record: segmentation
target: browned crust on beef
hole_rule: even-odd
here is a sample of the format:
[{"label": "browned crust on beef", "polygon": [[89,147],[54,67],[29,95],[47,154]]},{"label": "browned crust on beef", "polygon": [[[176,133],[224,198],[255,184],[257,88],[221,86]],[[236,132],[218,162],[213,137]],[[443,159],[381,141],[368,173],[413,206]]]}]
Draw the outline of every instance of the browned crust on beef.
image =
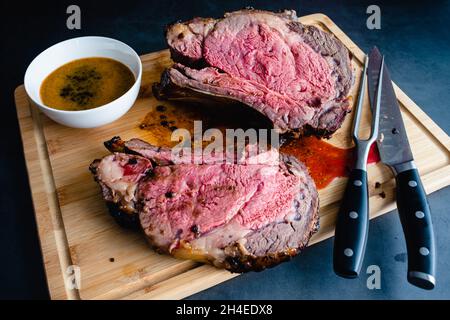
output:
[{"label": "browned crust on beef", "polygon": [[[101,189],[102,196],[105,201],[107,207],[110,214],[120,226],[130,229],[134,229],[136,230],[140,228],[138,215],[136,211],[132,211],[127,207],[125,207],[114,201],[112,193],[110,188],[103,183],[98,177],[97,173],[97,169],[101,159],[96,159],[90,164],[89,169],[93,175],[94,179],[99,185]],[[119,137],[114,137],[111,141],[118,139],[121,141]]]},{"label": "browned crust on beef", "polygon": [[309,232],[304,233],[304,240],[298,248],[291,248],[281,251],[273,252],[260,256],[250,255],[245,252],[239,244],[235,243],[224,249],[226,253],[226,258],[223,264],[223,267],[231,272],[242,273],[250,271],[261,271],[267,268],[271,268],[281,263],[289,260],[299,254],[303,249],[307,247],[309,240],[319,229],[319,213],[318,215],[319,202],[317,201],[316,206],[312,208],[310,213],[312,216],[311,222],[308,228]]},{"label": "browned crust on beef", "polygon": [[[222,266],[229,271],[241,273],[251,271],[259,271],[276,266],[280,263],[288,260],[300,253],[307,245],[312,235],[319,230],[319,198],[314,183],[307,172],[305,166],[296,159],[290,156],[283,156],[283,161],[296,169],[306,173],[308,179],[310,179],[310,183],[306,184],[308,191],[312,196],[312,204],[307,212],[302,214],[300,219],[293,222],[272,223],[259,230],[247,236],[246,235],[247,242],[244,246],[238,243],[235,243],[225,248],[226,258]],[[252,255],[251,240],[264,238],[264,234],[267,229],[271,235],[271,229],[281,228],[281,230],[276,230],[276,234],[287,234],[294,239],[289,243],[285,244],[286,239],[281,239],[278,247],[277,244],[278,237],[274,240],[271,238],[267,239],[273,241],[272,246],[263,249],[266,250],[262,255],[259,251]],[[305,224],[302,219],[308,219]],[[297,239],[296,236],[301,236],[301,239]]]},{"label": "browned crust on beef", "polygon": [[[168,41],[172,60],[177,61],[193,68],[201,68],[207,65],[203,57],[197,58],[188,56],[179,51],[171,42],[172,40],[183,39],[186,37],[190,37],[198,41],[203,42],[204,38],[207,34],[214,26],[217,20],[212,18],[205,18],[197,17],[185,22],[179,22],[169,25],[165,28],[165,37]],[[200,28],[195,29],[194,26],[203,26]]]},{"label": "browned crust on beef", "polygon": [[124,141],[119,137],[121,136],[114,136],[113,138],[104,142],[104,146],[111,152],[119,152],[128,153],[125,149],[125,141]]}]

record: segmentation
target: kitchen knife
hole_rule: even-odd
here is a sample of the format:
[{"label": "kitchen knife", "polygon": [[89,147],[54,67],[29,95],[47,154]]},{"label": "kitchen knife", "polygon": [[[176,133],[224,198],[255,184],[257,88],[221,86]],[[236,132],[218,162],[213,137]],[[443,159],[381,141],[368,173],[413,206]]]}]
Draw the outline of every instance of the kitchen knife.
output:
[{"label": "kitchen knife", "polygon": [[369,55],[368,78],[369,96],[372,107],[378,82],[382,80],[381,108],[380,112],[379,135],[377,143],[381,161],[392,169],[396,180],[396,198],[398,210],[406,242],[408,259],[408,273],[407,278],[410,283],[421,288],[431,290],[435,285],[435,246],[434,235],[429,205],[418,171],[415,165],[397,100],[389,73],[385,63],[383,73],[383,78],[377,81],[377,77],[383,56],[375,46]]}]

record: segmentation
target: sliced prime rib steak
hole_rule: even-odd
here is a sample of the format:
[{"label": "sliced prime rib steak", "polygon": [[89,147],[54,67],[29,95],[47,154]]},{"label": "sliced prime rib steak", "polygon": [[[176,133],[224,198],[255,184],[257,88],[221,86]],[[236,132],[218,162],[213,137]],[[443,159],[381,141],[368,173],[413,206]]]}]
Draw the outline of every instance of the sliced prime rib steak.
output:
[{"label": "sliced prime rib steak", "polygon": [[101,187],[103,197],[117,219],[129,226],[139,224],[152,246],[159,252],[171,254],[176,257],[210,263],[233,272],[259,271],[285,261],[299,253],[307,244],[312,234],[318,230],[318,194],[314,183],[303,164],[294,158],[281,154],[274,148],[257,156],[264,160],[256,163],[246,159],[243,164],[213,163],[192,164],[188,163],[174,164],[171,160],[171,149],[159,148],[138,139],[124,141],[116,137],[104,144],[113,153],[93,162],[89,168]]},{"label": "sliced prime rib steak", "polygon": [[153,85],[153,92],[157,98],[188,101],[212,101],[241,103],[257,110],[270,119],[275,127],[281,132],[313,133],[320,136],[329,136],[339,128],[350,109],[348,96],[353,80],[350,54],[344,45],[332,35],[315,27],[301,24],[293,10],[277,13],[248,9],[227,13],[222,19],[199,18],[170,25],[166,31],[166,38],[175,64],[163,72],[160,82]]}]

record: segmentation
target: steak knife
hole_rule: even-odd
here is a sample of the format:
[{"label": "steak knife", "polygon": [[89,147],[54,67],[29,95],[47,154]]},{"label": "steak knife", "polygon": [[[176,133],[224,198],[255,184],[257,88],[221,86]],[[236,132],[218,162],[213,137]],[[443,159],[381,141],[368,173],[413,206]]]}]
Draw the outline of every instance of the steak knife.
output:
[{"label": "steak knife", "polygon": [[382,60],[382,55],[375,46],[369,56],[368,76],[369,98],[373,107],[378,81],[382,81],[382,89],[380,111],[379,133],[377,144],[381,161],[392,169],[396,180],[396,196],[397,206],[407,246],[408,266],[407,278],[410,283],[421,288],[430,290],[435,287],[435,241],[429,205],[418,171],[415,165],[398,103],[392,84],[389,72],[384,63],[383,78],[378,80],[377,76]]}]

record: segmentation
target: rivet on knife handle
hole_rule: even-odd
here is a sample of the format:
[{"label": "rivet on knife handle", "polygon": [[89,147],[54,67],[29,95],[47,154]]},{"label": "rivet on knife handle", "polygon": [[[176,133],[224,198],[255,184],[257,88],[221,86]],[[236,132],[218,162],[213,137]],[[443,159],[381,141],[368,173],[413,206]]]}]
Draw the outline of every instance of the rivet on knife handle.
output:
[{"label": "rivet on knife handle", "polygon": [[397,194],[397,205],[406,241],[408,260],[408,281],[413,284],[421,288],[430,290],[435,287],[435,243],[430,211],[425,192],[417,169],[413,168],[400,172],[396,174]]},{"label": "rivet on knife handle", "polygon": [[342,277],[351,278],[357,277],[360,271],[363,261],[367,241],[369,214],[367,179],[367,172],[359,169],[354,169],[350,175],[338,215],[334,245],[333,258],[333,266],[335,273]]}]

